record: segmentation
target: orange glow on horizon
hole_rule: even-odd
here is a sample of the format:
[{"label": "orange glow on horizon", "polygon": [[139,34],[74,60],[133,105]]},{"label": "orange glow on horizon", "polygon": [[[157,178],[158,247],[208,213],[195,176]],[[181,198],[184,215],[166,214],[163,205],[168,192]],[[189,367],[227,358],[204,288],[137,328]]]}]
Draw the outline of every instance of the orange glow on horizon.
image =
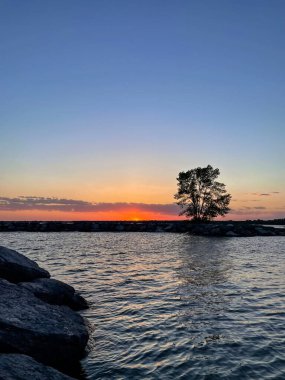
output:
[{"label": "orange glow on horizon", "polygon": [[[0,221],[81,221],[132,221],[136,222],[150,220],[185,220],[186,217],[172,214],[166,214],[150,211],[141,210],[138,208],[136,209],[123,209],[111,211],[93,212],[74,212],[52,211],[31,210],[11,211],[0,211]],[[250,210],[250,211],[241,214],[235,213],[235,209],[225,217],[219,217],[215,220],[236,220],[259,219],[267,219],[284,218],[285,212],[267,209],[260,213],[256,214]]]},{"label": "orange glow on horizon", "polygon": [[87,221],[131,221],[160,220],[182,220],[186,218],[177,215],[167,214],[162,214],[155,212],[136,209],[123,209],[114,211],[96,212],[71,212],[49,211],[34,210],[24,211],[0,211],[0,220],[5,221],[74,221],[78,220]]},{"label": "orange glow on horizon", "polygon": [[[40,201],[35,204],[32,202],[27,202],[27,209],[21,209],[25,204],[20,203],[20,209],[0,210],[0,221],[97,221],[132,221],[136,222],[150,220],[185,220],[185,216],[178,216],[179,208],[173,208],[171,203],[165,204],[154,203],[154,204],[143,203],[135,204],[125,202],[121,204],[117,202],[111,203],[99,204],[97,209],[95,203],[90,203],[90,208],[87,200],[87,206],[83,203],[83,207],[82,211],[74,211],[72,202],[78,203],[80,209],[82,201],[70,200],[71,203],[66,202],[58,203],[62,210],[56,209],[51,208],[59,205],[52,205],[50,201],[46,203]],[[231,209],[230,213],[223,217],[219,217],[215,220],[224,220],[271,219],[284,218],[285,214],[285,206],[283,206],[283,194],[276,192],[269,193],[239,193],[233,194],[233,198],[230,205]],[[54,198],[56,203],[57,198]]]}]

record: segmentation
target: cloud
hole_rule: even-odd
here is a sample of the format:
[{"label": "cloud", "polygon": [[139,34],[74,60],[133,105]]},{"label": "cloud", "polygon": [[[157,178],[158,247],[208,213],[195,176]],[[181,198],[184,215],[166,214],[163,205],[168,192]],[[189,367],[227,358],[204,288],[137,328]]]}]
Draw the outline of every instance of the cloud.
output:
[{"label": "cloud", "polygon": [[264,210],[267,208],[262,206],[252,207],[247,207],[245,206],[241,208],[236,210],[232,210],[234,211],[241,210],[239,211],[244,210]]},{"label": "cloud", "polygon": [[15,197],[17,198],[0,197],[0,211],[26,211],[33,210],[50,211],[73,212],[105,212],[123,210],[129,210],[138,209],[141,211],[147,211],[162,214],[175,215],[177,216],[179,212],[179,208],[175,203],[165,204],[157,204],[135,203],[120,202],[112,203],[96,203],[79,200],[56,198],[26,196]]},{"label": "cloud", "polygon": [[280,192],[278,191],[270,191],[272,192],[262,193],[253,192],[255,193],[244,193],[247,194],[253,195],[256,196],[271,196],[273,194],[280,194]]},{"label": "cloud", "polygon": [[262,200],[258,199],[241,199],[243,200],[239,199],[231,199],[231,202],[239,202],[244,203],[255,202],[259,202]]},{"label": "cloud", "polygon": [[228,215],[228,218],[231,218],[232,220],[261,219],[267,220],[280,219],[278,218],[284,219],[285,217],[284,211],[281,207],[277,210],[267,208],[261,209],[254,208],[250,208],[242,207],[244,208],[232,209]]},{"label": "cloud", "polygon": [[258,199],[251,199],[247,200],[241,200],[239,201],[243,203],[254,202],[259,202],[262,200]]}]

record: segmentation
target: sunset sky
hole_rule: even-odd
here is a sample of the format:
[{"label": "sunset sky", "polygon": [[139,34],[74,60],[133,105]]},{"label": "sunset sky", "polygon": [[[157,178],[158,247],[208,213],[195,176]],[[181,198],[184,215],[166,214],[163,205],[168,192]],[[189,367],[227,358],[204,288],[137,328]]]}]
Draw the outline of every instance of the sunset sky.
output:
[{"label": "sunset sky", "polygon": [[226,219],[285,218],[285,0],[81,0],[1,0],[0,8],[0,220],[107,220],[176,219],[179,211],[172,198],[177,188],[177,176],[180,171],[210,164],[221,171],[220,179],[232,195],[231,210]]}]

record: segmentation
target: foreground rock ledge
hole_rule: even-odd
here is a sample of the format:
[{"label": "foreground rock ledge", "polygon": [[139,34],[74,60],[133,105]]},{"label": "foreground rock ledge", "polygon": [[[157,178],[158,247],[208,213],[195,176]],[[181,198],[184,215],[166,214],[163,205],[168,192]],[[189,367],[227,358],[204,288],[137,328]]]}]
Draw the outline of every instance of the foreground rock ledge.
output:
[{"label": "foreground rock ledge", "polygon": [[[86,323],[82,317],[70,308],[77,310],[87,308],[87,303],[80,295],[75,292],[74,288],[62,282],[49,278],[50,274],[45,270],[39,267],[36,263],[17,252],[4,247],[0,247],[0,379],[10,380],[51,379],[72,379],[58,372],[46,371],[46,377],[39,375],[45,368],[41,363],[62,370],[67,373],[72,373],[73,369],[79,371],[79,360],[85,356],[89,335]],[[14,363],[18,359],[12,353],[19,355],[19,362],[13,370]],[[23,357],[18,354],[29,355]]]},{"label": "foreground rock ledge", "polygon": [[88,338],[88,333],[83,318],[78,314],[67,307],[56,306],[47,304],[34,296],[31,292],[5,280],[0,280],[0,348],[2,352],[15,352],[27,354],[44,363],[56,366],[74,361],[78,361],[83,357]]},{"label": "foreground rock ledge", "polygon": [[26,379],[41,380],[76,380],[69,376],[65,375],[49,366],[46,366],[36,361],[30,357],[25,355],[19,354],[1,354],[0,357],[0,379],[7,380],[22,380]]}]

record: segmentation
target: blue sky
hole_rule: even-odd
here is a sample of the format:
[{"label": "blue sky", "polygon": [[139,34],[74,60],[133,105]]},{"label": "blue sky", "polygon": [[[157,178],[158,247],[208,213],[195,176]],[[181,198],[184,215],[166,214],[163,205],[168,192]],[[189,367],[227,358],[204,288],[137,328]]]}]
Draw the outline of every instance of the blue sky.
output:
[{"label": "blue sky", "polygon": [[0,125],[1,129],[0,150],[0,195],[5,197],[26,196],[55,197],[96,202],[120,202],[171,203],[176,189],[176,178],[179,171],[209,164],[219,167],[224,181],[237,200],[247,200],[246,193],[279,191],[279,201],[263,204],[269,211],[280,212],[285,205],[284,191],[285,91],[285,45],[285,2],[277,0],[202,1],[136,0],[75,1],[71,0],[51,1],[26,1],[2,0],[0,4]]}]

